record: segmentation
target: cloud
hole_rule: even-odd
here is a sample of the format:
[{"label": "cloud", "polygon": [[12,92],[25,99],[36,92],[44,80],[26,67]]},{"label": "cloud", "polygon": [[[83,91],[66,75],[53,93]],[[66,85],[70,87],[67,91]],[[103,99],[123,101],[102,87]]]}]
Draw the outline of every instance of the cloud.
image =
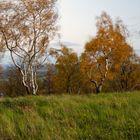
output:
[{"label": "cloud", "polygon": [[81,47],[83,45],[80,44],[68,41],[62,41],[60,42],[55,42],[50,44],[51,48],[52,46],[55,47],[60,47],[60,43],[68,47],[75,47],[73,46]]},{"label": "cloud", "polygon": [[60,43],[64,45],[69,48],[72,48],[79,56],[83,51],[83,46],[80,44],[74,42],[68,41],[63,41],[59,42],[57,41],[52,43],[51,42],[50,47],[55,48],[60,48]]}]

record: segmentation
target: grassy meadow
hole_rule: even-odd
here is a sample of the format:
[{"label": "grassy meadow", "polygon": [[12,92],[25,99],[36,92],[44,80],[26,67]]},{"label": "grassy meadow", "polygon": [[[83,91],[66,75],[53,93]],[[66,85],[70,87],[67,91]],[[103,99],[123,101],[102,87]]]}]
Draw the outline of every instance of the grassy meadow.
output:
[{"label": "grassy meadow", "polygon": [[47,97],[41,96],[32,96],[13,98],[6,98],[0,99],[0,140],[8,139],[9,140],[140,140],[140,92],[134,92],[132,93],[125,93],[117,94],[119,93],[100,94],[100,95],[76,96],[72,95],[72,96],[65,95],[59,96],[51,96]]}]

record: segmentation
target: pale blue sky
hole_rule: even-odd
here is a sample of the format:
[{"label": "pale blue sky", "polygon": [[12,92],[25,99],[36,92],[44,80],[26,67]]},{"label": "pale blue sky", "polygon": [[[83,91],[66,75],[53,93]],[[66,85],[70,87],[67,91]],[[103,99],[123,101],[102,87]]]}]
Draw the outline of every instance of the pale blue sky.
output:
[{"label": "pale blue sky", "polygon": [[[96,25],[95,17],[100,15],[102,11],[106,11],[114,20],[116,17],[120,17],[128,27],[128,30],[129,28],[131,34],[131,38],[129,40],[134,47],[134,49],[139,50],[139,55],[140,53],[140,0],[58,0],[58,8],[60,16],[60,21],[59,25],[61,26],[60,32],[62,41],[67,42],[66,44],[72,44],[67,47],[72,47],[75,51],[79,53],[83,51],[84,45],[86,41],[88,41],[91,36],[95,35],[96,31],[96,28],[95,23]],[[8,54],[5,54],[3,61],[4,64],[9,64],[11,61]],[[78,44],[80,45],[75,45]]]},{"label": "pale blue sky", "polygon": [[139,35],[140,27],[140,0],[59,0],[59,3],[60,21],[61,31],[60,29],[61,36],[63,41],[73,42],[77,44],[80,44],[80,46],[72,46],[76,51],[80,51],[81,52],[83,47],[85,43],[89,38],[91,36],[95,35],[96,31],[95,21],[95,17],[100,15],[102,11],[106,11],[114,20],[116,17],[120,17],[123,20],[125,25],[127,25],[132,37],[130,39],[131,44],[133,45],[135,49],[140,49],[140,33]]}]

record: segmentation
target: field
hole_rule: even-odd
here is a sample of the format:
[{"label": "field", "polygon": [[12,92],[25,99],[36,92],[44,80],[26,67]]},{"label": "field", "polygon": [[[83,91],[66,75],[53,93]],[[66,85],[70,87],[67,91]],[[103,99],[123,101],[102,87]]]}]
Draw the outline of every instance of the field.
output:
[{"label": "field", "polygon": [[66,95],[58,96],[48,96],[50,97],[37,96],[19,97],[14,99],[10,98],[0,99],[0,140],[6,139],[13,140],[140,140],[140,92],[134,92],[132,93],[112,93],[96,95],[80,96],[70,96]]}]

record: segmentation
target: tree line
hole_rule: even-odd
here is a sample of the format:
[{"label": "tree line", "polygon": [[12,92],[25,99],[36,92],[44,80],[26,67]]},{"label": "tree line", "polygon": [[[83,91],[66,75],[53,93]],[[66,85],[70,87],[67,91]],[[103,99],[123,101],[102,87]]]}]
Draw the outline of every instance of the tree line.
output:
[{"label": "tree line", "polygon": [[[140,58],[135,53],[132,46],[128,42],[129,32],[121,19],[112,20],[110,16],[104,11],[96,20],[97,34],[88,40],[84,47],[84,51],[80,56],[70,48],[60,43],[60,49],[49,48],[49,43],[54,37],[58,29],[57,22],[58,17],[56,7],[56,0],[51,0],[47,1],[41,0],[31,1],[25,0],[21,0],[15,3],[9,2],[0,2],[0,44],[2,50],[8,49],[11,55],[11,58],[14,64],[14,67],[7,69],[8,74],[6,80],[1,80],[0,90],[10,96],[37,94],[44,94],[48,95],[65,93],[70,94],[87,94],[94,93],[98,94],[101,92],[115,92],[139,90],[140,88]],[[43,74],[38,70],[44,64],[45,71]],[[52,57],[54,62],[48,61],[48,57]]]}]

